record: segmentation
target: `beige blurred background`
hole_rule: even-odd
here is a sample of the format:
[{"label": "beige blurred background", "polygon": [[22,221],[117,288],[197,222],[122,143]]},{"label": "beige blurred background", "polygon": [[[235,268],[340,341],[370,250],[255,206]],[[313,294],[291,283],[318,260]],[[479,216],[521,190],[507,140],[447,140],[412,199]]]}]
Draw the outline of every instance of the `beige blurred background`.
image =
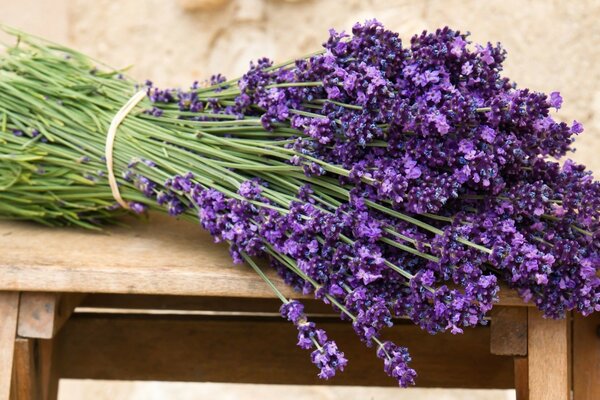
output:
[{"label": "beige blurred background", "polygon": [[[576,142],[577,152],[571,157],[589,166],[600,177],[600,1],[516,0],[467,1],[463,0],[394,1],[374,0],[118,0],[0,0],[0,21],[72,46],[116,67],[132,65],[131,74],[138,79],[150,78],[160,86],[185,86],[219,72],[231,77],[243,72],[251,59],[266,55],[279,62],[315,50],[326,37],[328,27],[348,30],[354,22],[376,17],[389,28],[399,32],[406,42],[414,33],[447,25],[473,34],[472,39],[478,42],[502,42],[508,51],[505,73],[522,86],[546,92],[557,90],[563,94],[564,104],[557,117],[569,122],[576,118],[587,128]],[[257,385],[103,382],[62,381],[59,398],[63,400],[96,399],[255,399],[389,399],[458,399],[497,400],[515,398],[512,391],[457,391],[310,387],[306,388]]]}]

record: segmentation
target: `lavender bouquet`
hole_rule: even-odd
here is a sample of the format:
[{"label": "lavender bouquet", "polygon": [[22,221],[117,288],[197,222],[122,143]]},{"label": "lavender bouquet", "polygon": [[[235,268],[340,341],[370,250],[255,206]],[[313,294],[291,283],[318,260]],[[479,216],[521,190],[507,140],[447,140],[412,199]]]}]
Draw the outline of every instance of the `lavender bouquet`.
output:
[{"label": "lavender bouquet", "polygon": [[[19,40],[0,57],[0,215],[5,218],[33,220],[50,225],[72,224],[95,229],[125,212],[163,211],[182,219],[197,220],[219,241],[228,242],[233,259],[255,269],[282,301],[281,314],[298,328],[298,345],[309,351],[321,378],[329,379],[348,364],[343,352],[307,316],[300,301],[285,298],[253,260],[264,256],[288,284],[331,305],[383,362],[385,372],[404,386],[415,383],[408,350],[382,338],[381,331],[405,317],[432,334],[486,324],[485,316],[497,300],[500,282],[517,290],[524,300],[533,302],[547,317],[560,318],[572,310],[585,315],[600,311],[600,185],[584,167],[568,160],[560,164],[549,159],[564,157],[582,126],[577,121],[570,125],[553,120],[550,111],[561,108],[562,96],[521,89],[500,74],[506,53],[499,45],[473,45],[465,34],[446,28],[412,37],[409,46],[375,20],[355,25],[351,34],[332,30],[321,51],[278,65],[261,58],[242,77],[229,81],[218,74],[205,84],[194,83],[189,90],[157,89],[149,82],[141,84],[70,49],[12,31]],[[119,125],[109,166],[105,157],[107,130],[119,110],[140,89],[147,94]],[[124,207],[116,203],[106,175],[115,172]]]}]

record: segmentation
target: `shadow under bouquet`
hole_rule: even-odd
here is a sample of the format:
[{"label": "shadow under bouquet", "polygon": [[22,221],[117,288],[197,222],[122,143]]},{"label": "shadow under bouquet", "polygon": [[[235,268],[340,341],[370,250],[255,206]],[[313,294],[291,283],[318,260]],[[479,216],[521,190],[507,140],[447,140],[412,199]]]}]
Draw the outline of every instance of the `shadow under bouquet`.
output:
[{"label": "shadow under bouquet", "polygon": [[283,296],[254,260],[264,256],[289,285],[305,293],[313,293],[351,323],[359,338],[383,360],[385,372],[406,387],[416,378],[407,349],[382,338],[381,331],[403,317],[432,334],[447,331],[460,334],[463,329],[487,323],[486,315],[498,298],[500,284],[515,289],[525,301],[534,303],[547,317],[562,318],[570,310],[586,315],[600,311],[600,185],[581,164],[551,161],[565,156],[583,126],[556,121],[550,114],[561,107],[562,99],[557,91],[548,95],[521,88],[500,73],[506,54],[500,45],[470,43],[468,35],[446,28],[414,36],[406,46],[397,35],[374,20],[355,25],[349,34],[332,30],[320,51],[279,65],[261,58],[241,77],[230,81],[219,75],[188,90],[155,88],[151,82],[138,82],[75,51],[8,29],[18,40],[0,56],[0,216],[55,225],[73,224],[96,230],[125,212],[143,213],[157,209],[179,218],[197,221],[219,241],[229,242],[232,258],[255,269],[282,301],[281,314],[298,328],[298,346],[308,350],[321,378],[329,379],[348,364],[343,351],[307,317],[301,302]]}]

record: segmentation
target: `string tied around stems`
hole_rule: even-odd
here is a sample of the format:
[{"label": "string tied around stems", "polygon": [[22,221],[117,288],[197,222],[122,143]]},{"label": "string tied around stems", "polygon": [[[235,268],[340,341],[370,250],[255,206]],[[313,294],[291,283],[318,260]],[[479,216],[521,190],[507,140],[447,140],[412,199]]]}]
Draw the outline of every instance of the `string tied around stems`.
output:
[{"label": "string tied around stems", "polygon": [[113,151],[116,135],[118,128],[123,121],[141,100],[145,98],[147,93],[145,89],[139,91],[132,96],[114,116],[107,132],[105,148],[105,153],[106,165],[108,173],[108,180],[111,191],[114,198],[120,206],[129,210],[130,206],[121,196],[113,169]]}]

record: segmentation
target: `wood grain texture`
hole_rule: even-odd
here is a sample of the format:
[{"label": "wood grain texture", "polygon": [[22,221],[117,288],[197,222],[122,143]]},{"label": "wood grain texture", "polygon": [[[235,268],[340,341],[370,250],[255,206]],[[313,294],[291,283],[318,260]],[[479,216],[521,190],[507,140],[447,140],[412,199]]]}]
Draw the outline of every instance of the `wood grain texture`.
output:
[{"label": "wood grain texture", "polygon": [[40,383],[42,400],[56,400],[58,396],[59,376],[56,366],[54,348],[55,344],[55,340],[49,340],[37,339],[37,368],[38,379]]},{"label": "wood grain texture", "polygon": [[39,388],[36,382],[35,356],[34,341],[30,339],[17,338],[15,342],[14,373],[13,379],[14,393],[10,400],[20,400],[39,399]]},{"label": "wood grain texture", "polygon": [[574,400],[600,399],[600,313],[597,313],[587,317],[579,315],[574,315],[573,328],[573,382]]},{"label": "wood grain texture", "polygon": [[[316,377],[317,371],[310,361],[310,353],[295,346],[297,332],[293,325],[278,318],[242,318],[134,316],[104,316],[75,314],[59,333],[58,366],[61,377],[80,379],[162,380],[255,383],[360,385],[395,386],[396,382],[382,373],[382,361],[376,357],[374,350],[365,347],[357,338],[350,324],[337,322],[332,319],[316,319],[317,325],[326,330],[329,336],[336,341],[350,361],[344,373],[327,382],[321,381]],[[411,325],[397,325],[389,331],[389,338],[410,349],[413,360],[412,366],[420,373],[416,384],[426,387],[507,388],[513,387],[513,365],[511,357],[489,355],[489,328],[466,329],[464,336],[447,334],[432,336]]]},{"label": "wood grain texture", "polygon": [[529,377],[528,370],[528,361],[526,357],[514,357],[515,392],[516,396],[516,400],[529,400],[529,388],[528,381]]},{"label": "wood grain texture", "polygon": [[[0,262],[0,288],[21,288],[26,291],[38,291],[104,293],[133,293],[257,297],[268,298],[273,297],[272,292],[249,267],[232,263],[225,245],[215,244],[207,232],[196,225],[153,214],[150,223],[143,220],[128,220],[129,227],[108,227],[106,235],[74,229],[53,229],[28,223],[0,222],[0,251],[6,249]],[[280,279],[273,277],[276,282],[288,296],[293,294]],[[31,246],[31,243],[44,243],[44,246]]]},{"label": "wood grain texture", "polygon": [[561,320],[544,319],[540,310],[529,308],[528,313],[528,364],[529,386],[529,400],[564,400],[570,398],[569,341],[569,321],[565,319]]},{"label": "wood grain texture", "polygon": [[[196,225],[160,215],[152,215],[150,222],[142,220],[128,220],[129,227],[108,227],[106,235],[74,229],[54,229],[23,222],[0,222],[0,250],[3,256],[0,262],[0,289],[5,290],[48,292],[117,293],[187,295],[274,298],[273,293],[255,273],[252,269],[244,265],[233,265],[225,245],[215,244],[207,232]],[[513,291],[502,289],[500,305],[525,305]],[[268,268],[267,273],[286,296],[301,298]],[[44,244],[32,247],[32,243]]]},{"label": "wood grain texture", "polygon": [[20,337],[29,338],[51,339],[67,320],[86,295],[75,293],[63,294],[57,293],[21,292],[19,318],[17,332]]},{"label": "wood grain texture", "polygon": [[56,400],[58,392],[58,377],[52,363],[52,348],[53,344],[51,340],[17,338],[15,345],[15,358],[13,380],[13,392],[11,400]]},{"label": "wood grain texture", "polygon": [[18,314],[19,296],[18,292],[0,292],[0,400],[9,400],[11,390],[11,386],[14,357],[14,352]]},{"label": "wood grain texture", "polygon": [[492,319],[491,326],[490,350],[492,354],[501,355],[516,355],[523,356],[527,355],[527,309],[522,307],[495,307],[490,314]]}]

